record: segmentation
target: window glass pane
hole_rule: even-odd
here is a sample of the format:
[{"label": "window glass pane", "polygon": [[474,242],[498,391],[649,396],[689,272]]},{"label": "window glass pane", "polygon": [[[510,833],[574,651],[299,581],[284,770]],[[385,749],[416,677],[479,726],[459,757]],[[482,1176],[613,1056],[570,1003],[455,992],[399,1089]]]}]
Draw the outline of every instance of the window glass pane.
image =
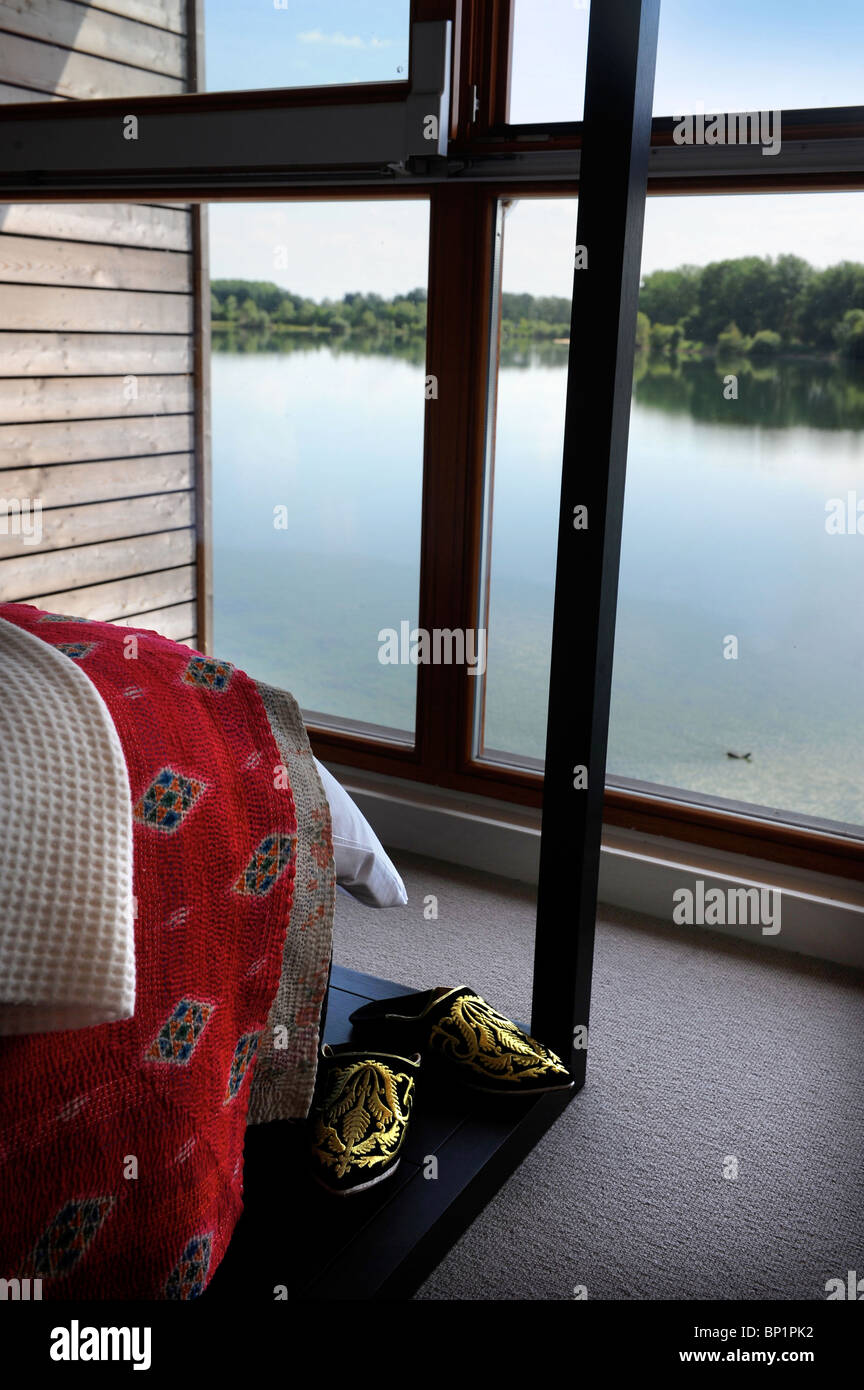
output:
[{"label": "window glass pane", "polygon": [[206,67],[206,86],[213,91],[312,86],[407,80],[408,71],[409,16],[410,0],[367,0],[361,5],[342,0],[225,0],[204,0]]},{"label": "window glass pane", "polygon": [[[858,703],[864,668],[864,613],[860,604],[864,503],[864,194],[833,193],[648,199],[639,338],[631,423],[608,765],[610,774],[821,819],[864,824],[864,793],[858,773],[864,749]],[[489,644],[484,743],[522,761],[543,757],[566,367],[565,350],[539,336],[550,306],[516,305],[526,337],[508,348],[507,297],[499,382],[489,612]],[[553,272],[562,296],[570,290],[575,203],[521,202],[507,217],[503,290],[548,295]]]},{"label": "window glass pane", "polygon": [[[816,6],[809,0],[727,0],[722,6],[705,4],[703,0],[662,0],[653,112],[669,116],[701,111],[707,114],[861,104],[862,100],[862,52],[864,48],[864,9],[858,0],[827,0]],[[510,117],[512,124],[582,120],[588,21],[588,0],[515,0]]]},{"label": "window glass pane", "polygon": [[514,8],[509,120],[514,124],[548,121],[580,121],[583,115],[589,5],[571,0],[513,0]]},{"label": "window glass pane", "polygon": [[576,199],[529,199],[508,204],[504,222],[502,278],[502,317],[495,431],[494,490],[488,589],[488,638],[483,741],[485,754],[528,763],[544,757],[558,506],[562,456]]},{"label": "window glass pane", "polygon": [[188,41],[195,12],[203,18],[205,81],[196,84],[214,91],[290,88],[408,80],[410,0],[365,0],[361,7],[346,0],[197,0],[194,7],[185,0],[125,0],[113,6],[37,1],[2,7],[0,54],[0,102],[31,101],[51,98],[92,99],[176,94],[195,89],[191,65],[195,47]]},{"label": "window glass pane", "polygon": [[657,115],[749,111],[851,105],[862,103],[862,52],[864,48],[864,10],[858,0],[826,0],[815,6],[811,0],[725,0],[721,6],[706,5],[700,0],[661,0],[654,110]]},{"label": "window glass pane", "polygon": [[418,621],[421,486],[425,397],[425,295],[428,255],[428,204],[424,201],[393,201],[244,206],[220,205],[210,208],[213,329],[212,383],[215,649],[261,679],[292,690],[306,711],[413,732],[417,666],[380,662],[379,631]]}]

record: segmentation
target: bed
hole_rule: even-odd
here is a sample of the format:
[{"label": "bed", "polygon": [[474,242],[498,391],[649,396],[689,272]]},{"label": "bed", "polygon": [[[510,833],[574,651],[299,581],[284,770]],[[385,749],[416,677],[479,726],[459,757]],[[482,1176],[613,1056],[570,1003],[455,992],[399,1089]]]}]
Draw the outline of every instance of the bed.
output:
[{"label": "bed", "polygon": [[193,1299],[203,1294],[226,1252],[244,1203],[243,1148],[247,1125],[304,1119],[312,1099],[331,960],[334,903],[338,884],[374,907],[406,900],[398,874],[350,797],[314,758],[294,697],[153,632],[43,612],[26,604],[0,606],[0,740],[4,794],[0,806],[0,1186],[17,1197],[0,1208],[0,1276],[38,1284],[40,1298]]}]

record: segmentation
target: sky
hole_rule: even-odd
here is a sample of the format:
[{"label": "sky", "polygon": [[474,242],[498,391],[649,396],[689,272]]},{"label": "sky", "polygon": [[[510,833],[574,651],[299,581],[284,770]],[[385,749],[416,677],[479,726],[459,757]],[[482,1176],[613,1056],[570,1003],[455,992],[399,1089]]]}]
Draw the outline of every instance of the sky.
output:
[{"label": "sky", "polygon": [[[864,100],[864,3],[852,0],[662,0],[653,111],[660,116],[696,111],[859,104]],[[213,90],[398,80],[407,74],[409,0],[205,0],[206,83]],[[581,119],[588,20],[587,0],[515,0],[513,82],[510,117],[514,122]]]},{"label": "sky", "polygon": [[204,0],[206,86],[213,91],[407,79],[409,0]]},{"label": "sky", "polygon": [[[693,111],[727,111],[864,103],[864,2],[858,0],[698,0],[661,0],[654,106],[656,116],[671,116]],[[510,119],[515,122],[582,119],[588,15],[584,0],[515,0],[513,73]]]},{"label": "sky", "polygon": [[[662,0],[654,110],[657,115],[864,103],[864,0],[723,0]],[[211,275],[271,280],[317,300],[359,290],[390,296],[426,283],[428,210],[424,200],[406,202],[227,205],[211,205]],[[407,67],[408,0],[205,0],[207,84],[210,90],[399,79]],[[737,255],[795,252],[819,267],[847,258],[864,261],[864,193],[649,198],[643,252],[643,272]],[[584,0],[516,0],[511,120],[518,121],[578,119],[582,113],[587,16]],[[509,216],[505,240],[505,287],[535,294],[570,294],[576,211],[574,200],[521,201]]]}]

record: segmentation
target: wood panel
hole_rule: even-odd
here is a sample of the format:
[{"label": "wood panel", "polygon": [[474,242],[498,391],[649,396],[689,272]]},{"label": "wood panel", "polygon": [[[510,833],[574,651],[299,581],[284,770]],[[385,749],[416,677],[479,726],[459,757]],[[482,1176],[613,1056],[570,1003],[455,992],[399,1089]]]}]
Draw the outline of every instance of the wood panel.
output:
[{"label": "wood panel", "polygon": [[92,289],[128,290],[152,290],[186,293],[191,289],[191,258],[187,253],[100,245],[43,238],[7,235],[0,236],[0,281],[30,284],[76,286]]},{"label": "wood panel", "polygon": [[[445,413],[436,410],[437,401],[427,403],[425,420],[419,624],[430,629],[473,626],[479,582],[476,561],[483,508],[486,367],[489,351],[489,306],[493,291],[492,256],[494,225],[494,193],[448,185],[435,190],[430,211],[429,315],[426,370],[437,376],[439,396],[450,404]],[[417,737],[420,762],[439,771],[456,770],[471,746],[473,690],[469,692],[462,671],[454,665],[425,664],[418,667]],[[461,333],[454,341],[452,325],[459,321]]]},{"label": "wood panel", "polygon": [[161,334],[190,333],[192,326],[192,301],[189,295],[42,286],[0,285],[0,322],[6,328],[19,330],[54,331],[148,332]]},{"label": "wood panel", "polygon": [[194,480],[194,458],[189,452],[127,459],[112,459],[99,462],[12,469],[0,471],[0,495],[9,498],[42,498],[52,508],[183,491],[192,488]]},{"label": "wood panel", "polygon": [[194,642],[195,635],[196,605],[193,601],[111,620],[116,625],[134,626],[157,632],[161,635],[175,641]]},{"label": "wood panel", "polygon": [[175,94],[184,91],[185,85],[181,79],[114,62],[4,32],[0,38],[0,82],[20,82],[24,73],[31,85],[60,95],[81,100],[116,97],[131,98],[137,96]]},{"label": "wood panel", "polygon": [[90,0],[91,8],[116,14],[140,21],[181,34],[186,33],[186,0]]},{"label": "wood panel", "polygon": [[0,426],[0,468],[38,465],[191,451],[193,447],[192,416],[157,416],[96,421],[44,423]]},{"label": "wood panel", "polygon": [[[0,205],[0,496],[42,499],[42,534],[37,546],[24,545],[20,537],[0,535],[0,594],[75,615],[125,622],[145,613],[143,625],[186,643],[197,638],[195,409],[193,374],[199,372],[193,340],[195,296],[204,293],[194,271],[190,208],[180,205],[46,203]],[[185,91],[196,45],[186,43],[188,0],[0,0],[0,104],[170,94]],[[126,398],[134,376],[135,398]]]},{"label": "wood panel", "polygon": [[89,5],[62,0],[0,0],[0,30],[158,73],[183,79],[186,69],[185,40],[177,34],[106,11],[94,12]]},{"label": "wood panel", "polygon": [[193,601],[195,585],[195,566],[191,565],[125,578],[115,582],[83,587],[73,590],[66,588],[26,599],[37,607],[74,616],[88,617],[106,621],[113,621],[118,618],[152,611],[180,603]]},{"label": "wood panel", "polygon": [[[130,540],[120,540],[0,560],[0,602],[30,598],[35,603],[47,594],[56,599],[57,594],[80,588],[186,566],[194,570],[194,532],[190,529],[172,531]],[[116,617],[128,611],[142,611],[193,598],[192,592],[175,594],[172,589],[169,597],[161,596],[136,608],[117,607],[109,616]]]},{"label": "wood panel", "polygon": [[189,413],[193,406],[191,376],[134,376],[127,377],[37,378],[9,378],[0,380],[0,423],[54,421]]},{"label": "wood panel", "polygon": [[181,207],[111,203],[99,204],[70,204],[56,203],[32,204],[0,204],[0,231],[35,237],[44,237],[178,251],[191,251],[191,226],[189,210]]},{"label": "wood panel", "polygon": [[0,83],[0,104],[13,104],[52,101],[60,101],[68,99],[58,95],[20,86],[16,86],[6,83]]},{"label": "wood panel", "polygon": [[186,335],[135,335],[129,334],[4,332],[0,328],[0,377],[44,376],[48,377],[117,376],[130,373],[164,375],[190,373],[193,363],[192,340]]},{"label": "wood panel", "polygon": [[30,544],[20,535],[0,535],[0,557],[28,556],[61,549],[164,532],[174,528],[188,528],[194,525],[194,493],[187,491],[83,505],[53,508],[41,513],[41,540],[36,544]]}]

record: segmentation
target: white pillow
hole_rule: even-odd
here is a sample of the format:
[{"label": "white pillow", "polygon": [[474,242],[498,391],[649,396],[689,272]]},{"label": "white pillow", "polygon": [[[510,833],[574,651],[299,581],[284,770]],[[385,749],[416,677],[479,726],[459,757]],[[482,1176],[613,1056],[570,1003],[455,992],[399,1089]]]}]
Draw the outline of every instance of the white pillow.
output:
[{"label": "white pillow", "polygon": [[407,904],[408,898],[402,879],[368,822],[350,796],[337,780],[319,761],[314,759],[330,806],[334,855],[337,883],[358,900],[371,907],[386,907]]}]

